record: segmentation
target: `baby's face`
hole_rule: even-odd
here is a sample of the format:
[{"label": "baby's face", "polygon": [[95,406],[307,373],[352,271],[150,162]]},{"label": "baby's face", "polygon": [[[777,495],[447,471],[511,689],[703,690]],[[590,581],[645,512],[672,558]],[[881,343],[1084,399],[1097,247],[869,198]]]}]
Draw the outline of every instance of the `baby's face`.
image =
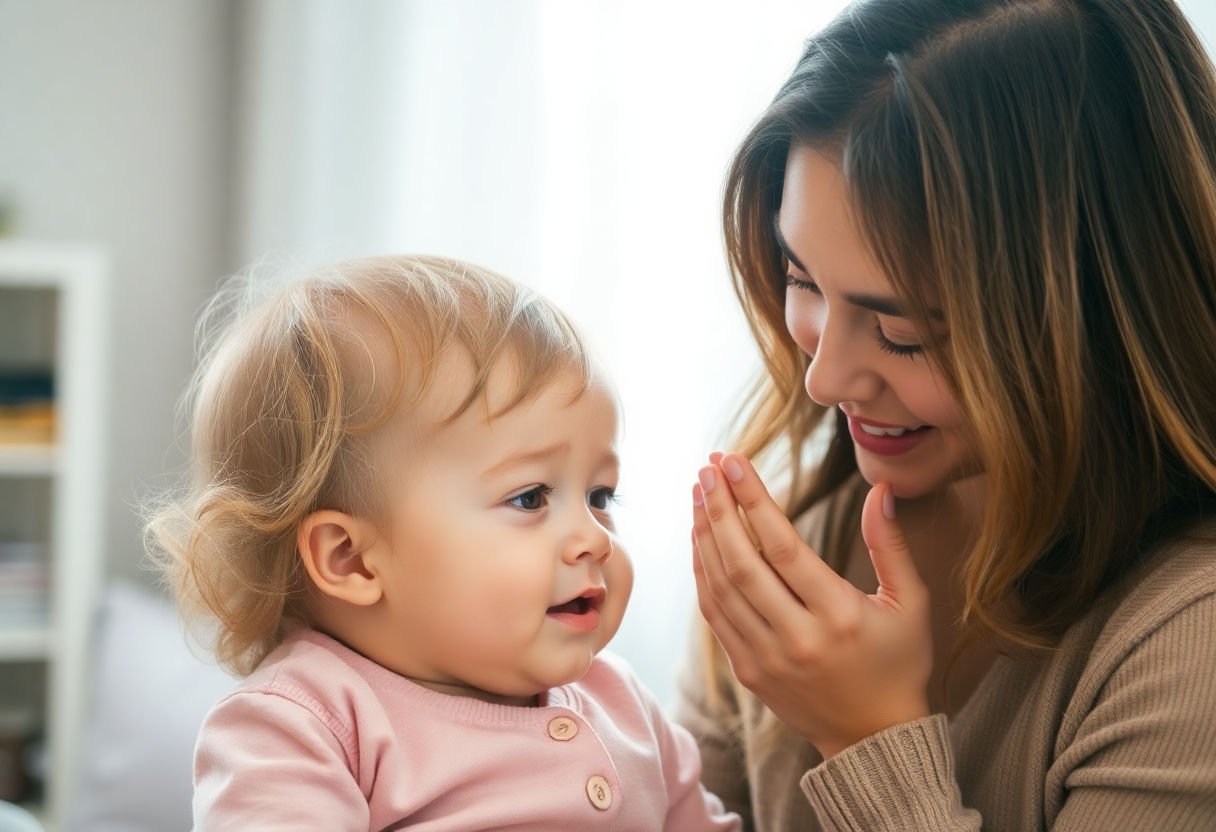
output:
[{"label": "baby's face", "polygon": [[[617,632],[632,586],[632,567],[613,528],[612,511],[618,476],[618,415],[615,397],[598,381],[574,399],[575,379],[563,375],[522,404],[490,421],[478,402],[449,425],[438,426],[438,415],[451,412],[465,389],[462,367],[440,374],[421,409],[435,420],[409,442],[408,459],[376,461],[388,472],[392,554],[381,577],[390,629],[377,657],[395,671],[438,690],[495,701],[525,701],[540,691],[581,678],[594,656]],[[506,370],[495,370],[488,388],[490,403],[495,409],[508,396]]]}]

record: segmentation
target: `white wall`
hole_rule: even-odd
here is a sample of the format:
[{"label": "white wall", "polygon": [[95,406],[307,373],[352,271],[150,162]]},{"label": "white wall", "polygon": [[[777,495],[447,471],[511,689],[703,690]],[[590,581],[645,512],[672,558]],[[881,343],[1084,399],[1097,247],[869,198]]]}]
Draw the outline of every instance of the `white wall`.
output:
[{"label": "white wall", "polygon": [[247,85],[243,91],[238,147],[250,173],[240,181],[238,251],[248,260],[274,249],[308,261],[378,250],[438,253],[479,262],[525,282],[552,298],[584,326],[617,384],[625,412],[618,530],[635,563],[636,586],[624,624],[613,644],[663,700],[673,693],[673,667],[684,655],[695,595],[689,562],[690,488],[698,468],[713,449],[758,360],[732,293],[723,256],[719,220],[722,184],[732,150],[797,61],[802,42],[844,0],[778,0],[708,7],[692,0],[415,0],[409,4],[370,0],[342,7],[330,0],[267,0],[245,7]]},{"label": "white wall", "polygon": [[[302,31],[267,31],[265,2],[238,4],[230,0],[0,0],[0,192],[16,195],[20,210],[18,233],[39,239],[94,240],[110,249],[114,265],[108,461],[107,540],[111,573],[142,578],[138,520],[130,507],[147,484],[163,483],[163,472],[181,465],[181,454],[172,450],[177,436],[173,408],[192,363],[191,328],[196,309],[217,280],[269,245],[289,247],[301,239],[291,232],[336,229],[352,249],[380,244],[395,234],[384,227],[364,228],[357,209],[384,208],[363,203],[331,206],[327,215],[293,216],[273,210],[287,205],[315,212],[307,197],[335,175],[355,178],[354,193],[373,194],[380,171],[364,167],[340,172],[311,164],[314,180],[292,180],[280,157],[283,136],[268,135],[259,123],[273,108],[296,107],[308,76],[289,77],[280,88],[256,87],[239,96],[235,66],[241,59],[236,30],[241,22],[262,33],[265,61],[284,60],[273,48],[307,37],[321,45],[347,44],[365,34],[326,27]],[[431,226],[442,213],[434,203],[405,218],[419,243],[454,232],[464,246],[493,242],[494,223],[472,223],[476,229]],[[463,28],[460,8],[402,2],[403,21],[453,34]],[[257,187],[230,174],[233,109],[243,100],[245,165],[259,164],[272,172]],[[1180,0],[1210,49],[1216,45],[1216,0]],[[326,106],[367,111],[366,102],[345,100],[331,89]],[[416,185],[426,171],[416,167],[387,173]],[[309,159],[325,159],[327,148],[304,135]],[[716,251],[694,252],[700,270],[721,258]],[[777,43],[783,52],[812,27],[806,26]],[[358,27],[359,14],[350,9],[332,20]],[[717,181],[706,180],[704,199],[709,211]],[[576,6],[566,13],[577,18],[603,6]],[[518,264],[525,273],[542,264],[522,258]],[[382,68],[369,64],[358,71],[373,78]],[[679,4],[663,5],[667,15],[680,14]],[[393,122],[393,113],[372,114],[383,123]],[[766,93],[752,91],[757,111]],[[345,60],[367,59],[347,50]]]},{"label": "white wall", "polygon": [[1216,54],[1216,0],[1177,0],[1178,4],[1198,31],[1210,54]]},{"label": "white wall", "polygon": [[16,233],[41,240],[94,241],[109,250],[113,266],[112,321],[107,485],[108,549],[111,572],[138,576],[141,551],[138,519],[130,507],[147,483],[160,482],[166,467],[179,467],[182,457],[174,451],[174,404],[192,365],[192,322],[200,303],[218,276],[227,270],[227,214],[231,4],[217,0],[109,0],[98,2],[0,0],[0,190],[14,196],[19,210]]}]

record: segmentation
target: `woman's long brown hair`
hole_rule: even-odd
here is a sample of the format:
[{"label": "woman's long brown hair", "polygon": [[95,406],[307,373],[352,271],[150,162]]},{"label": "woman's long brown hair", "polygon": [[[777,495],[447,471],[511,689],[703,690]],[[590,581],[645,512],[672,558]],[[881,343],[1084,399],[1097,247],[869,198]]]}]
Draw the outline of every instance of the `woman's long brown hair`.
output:
[{"label": "woman's long brown hair", "polygon": [[[784,330],[784,269],[773,231],[788,153],[796,143],[822,149],[839,157],[859,222],[875,255],[926,334],[929,300],[943,311],[950,338],[930,348],[967,414],[986,477],[987,504],[976,542],[962,567],[968,623],[1013,644],[1049,649],[1112,586],[1131,573],[1157,542],[1214,507],[1216,467],[1216,78],[1201,43],[1175,4],[1169,0],[870,0],[853,4],[809,42],[796,69],[737,150],[725,186],[724,235],[736,289],[766,367],[740,418],[739,451],[785,465],[791,477],[787,512],[792,518],[832,493],[857,470],[842,420],[807,400],[802,384],[808,361]],[[828,451],[811,467],[804,462],[813,431],[831,417]]]}]

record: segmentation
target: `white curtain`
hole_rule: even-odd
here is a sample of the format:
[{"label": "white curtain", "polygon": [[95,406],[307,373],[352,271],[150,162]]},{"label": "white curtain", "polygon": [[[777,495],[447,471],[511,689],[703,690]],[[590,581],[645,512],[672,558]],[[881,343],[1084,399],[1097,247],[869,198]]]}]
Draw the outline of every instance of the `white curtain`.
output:
[{"label": "white curtain", "polygon": [[532,285],[566,308],[588,331],[621,391],[626,418],[619,527],[636,566],[636,592],[613,650],[626,657],[663,700],[668,702],[694,610],[689,548],[690,490],[698,465],[715,446],[757,362],[725,271],[719,224],[721,186],[731,151],[795,63],[804,39],[840,9],[844,0],[772,0],[716,4],[635,0],[584,2],[569,0],[259,0],[242,8],[242,85],[237,252],[242,264],[276,253],[307,262],[389,251],[445,254],[481,263]]}]

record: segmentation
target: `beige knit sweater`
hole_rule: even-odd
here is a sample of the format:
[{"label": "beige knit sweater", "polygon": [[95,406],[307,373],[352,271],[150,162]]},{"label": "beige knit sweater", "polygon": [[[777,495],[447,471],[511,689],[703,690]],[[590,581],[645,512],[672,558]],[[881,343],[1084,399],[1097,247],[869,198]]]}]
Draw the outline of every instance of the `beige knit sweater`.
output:
[{"label": "beige knit sweater", "polygon": [[[704,694],[704,671],[695,662],[683,672],[677,718],[697,737],[703,757],[703,783],[758,832],[996,830],[1040,830],[1100,832],[1216,832],[1216,523],[1207,522],[1199,533],[1162,548],[1130,592],[1099,606],[1069,630],[1055,654],[1030,658],[999,657],[972,696],[951,720],[941,714],[893,727],[853,746],[824,763],[811,745],[784,730],[772,731],[774,719],[754,698],[721,679],[724,702],[715,709]],[[821,503],[804,528],[830,529],[842,507]]]}]

